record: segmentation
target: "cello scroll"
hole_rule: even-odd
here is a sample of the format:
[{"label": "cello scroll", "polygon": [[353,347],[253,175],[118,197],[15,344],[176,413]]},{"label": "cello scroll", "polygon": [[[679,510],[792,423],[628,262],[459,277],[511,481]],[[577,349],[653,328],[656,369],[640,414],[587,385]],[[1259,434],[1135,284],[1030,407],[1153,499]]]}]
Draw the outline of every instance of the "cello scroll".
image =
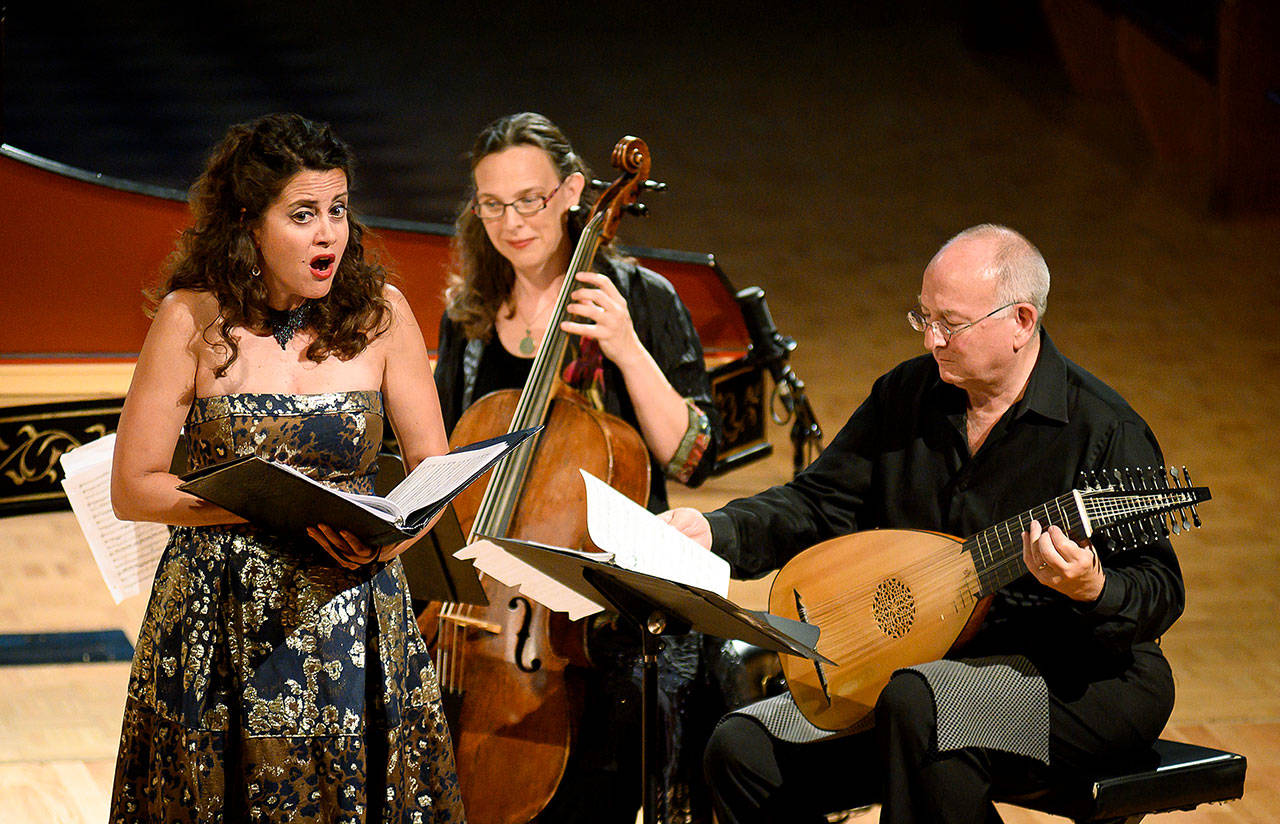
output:
[{"label": "cello scroll", "polygon": [[[640,217],[647,213],[647,208],[639,199],[642,190],[659,192],[666,190],[666,184],[648,179],[651,161],[648,145],[640,138],[628,135],[621,138],[611,153],[611,165],[623,173],[606,188],[593,207],[590,215],[591,219],[603,211],[606,216],[600,230],[601,242],[609,242],[615,235],[623,211]],[[592,186],[604,186],[602,181],[592,180]]]}]

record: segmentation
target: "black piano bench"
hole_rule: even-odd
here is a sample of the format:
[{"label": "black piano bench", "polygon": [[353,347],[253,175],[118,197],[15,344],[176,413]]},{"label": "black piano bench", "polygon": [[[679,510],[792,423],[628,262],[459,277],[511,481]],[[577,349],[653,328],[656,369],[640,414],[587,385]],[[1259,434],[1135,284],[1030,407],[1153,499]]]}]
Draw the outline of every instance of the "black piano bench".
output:
[{"label": "black piano bench", "polygon": [[1147,753],[1134,761],[1130,768],[1069,777],[1051,789],[1035,795],[996,799],[1003,803],[1065,817],[1079,824],[1136,824],[1147,815],[1178,810],[1190,810],[1201,804],[1234,800],[1243,795],[1247,759],[1242,755],[1192,744],[1161,739]]}]

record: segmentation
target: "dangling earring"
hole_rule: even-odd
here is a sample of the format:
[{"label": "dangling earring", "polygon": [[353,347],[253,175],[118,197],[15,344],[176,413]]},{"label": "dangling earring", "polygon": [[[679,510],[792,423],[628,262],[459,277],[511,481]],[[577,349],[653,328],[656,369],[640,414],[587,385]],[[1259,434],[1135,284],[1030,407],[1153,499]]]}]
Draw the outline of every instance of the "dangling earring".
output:
[{"label": "dangling earring", "polygon": [[261,275],[261,271],[256,264],[251,268],[250,276],[256,278]]}]

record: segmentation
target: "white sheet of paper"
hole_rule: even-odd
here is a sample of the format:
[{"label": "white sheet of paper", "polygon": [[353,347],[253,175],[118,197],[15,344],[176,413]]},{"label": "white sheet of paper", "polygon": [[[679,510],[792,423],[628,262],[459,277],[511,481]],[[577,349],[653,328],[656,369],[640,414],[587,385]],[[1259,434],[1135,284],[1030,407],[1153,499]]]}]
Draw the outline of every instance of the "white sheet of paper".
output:
[{"label": "white sheet of paper", "polygon": [[587,487],[587,519],[589,536],[599,548],[614,555],[614,563],[623,568],[702,588],[727,598],[730,569],[728,562],[717,556],[588,472],[580,469]]},{"label": "white sheet of paper", "polygon": [[63,487],[105,583],[116,603],[135,595],[149,592],[158,562],[169,537],[168,527],[163,524],[121,521],[113,515],[110,498],[110,479],[115,437],[113,433],[69,451],[59,458],[64,472]]},{"label": "white sheet of paper", "polygon": [[456,551],[454,557],[465,560],[472,560],[477,569],[509,587],[517,587],[522,594],[553,610],[567,613],[572,621],[603,611],[604,606],[584,597],[532,566],[517,558],[490,541],[481,539]]},{"label": "white sheet of paper", "polygon": [[385,497],[406,515],[415,508],[434,502],[462,483],[487,461],[505,448],[505,443],[496,443],[487,447],[430,457],[420,462],[416,468]]}]

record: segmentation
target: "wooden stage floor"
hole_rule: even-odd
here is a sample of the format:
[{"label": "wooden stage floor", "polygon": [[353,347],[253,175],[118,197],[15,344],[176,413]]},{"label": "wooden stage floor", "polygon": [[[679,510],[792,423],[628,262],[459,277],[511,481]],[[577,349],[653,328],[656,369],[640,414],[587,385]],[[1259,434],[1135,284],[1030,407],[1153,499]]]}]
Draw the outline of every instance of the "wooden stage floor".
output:
[{"label": "wooden stage floor", "polygon": [[[680,118],[701,116],[654,88],[654,109],[670,104],[671,121],[645,135],[651,146],[665,146],[662,176],[685,181],[685,192],[653,206],[653,217],[623,229],[626,240],[644,245],[715,251],[737,286],[763,285],[779,328],[799,340],[793,363],[830,438],[879,374],[921,347],[903,318],[918,292],[920,271],[938,245],[957,229],[986,220],[1013,224],[1042,248],[1054,278],[1046,324],[1061,350],[1119,390],[1152,425],[1170,463],[1189,466],[1197,482],[1211,487],[1214,500],[1202,506],[1203,529],[1175,540],[1187,583],[1187,612],[1163,640],[1179,685],[1176,709],[1165,736],[1239,751],[1250,759],[1244,799],[1167,818],[1177,822],[1256,824],[1280,820],[1280,551],[1270,520],[1279,510],[1280,334],[1280,224],[1274,219],[1217,217],[1209,212],[1207,176],[1201,165],[1157,163],[1148,156],[1135,116],[1123,104],[1080,100],[1063,90],[1030,92],[1014,67],[975,61],[940,34],[928,42],[949,68],[923,116],[917,109],[925,92],[910,80],[879,93],[876,72],[914,77],[898,57],[899,41],[863,43],[870,78],[855,90],[820,76],[803,117],[795,113],[787,85],[725,78],[727,99],[755,96],[761,111],[777,110],[779,117],[749,122],[751,141],[724,151],[748,156],[712,166],[680,147]],[[127,663],[0,667],[0,814],[6,822],[101,822],[107,805],[128,667]],[[134,636],[144,608],[139,599],[113,605],[70,513],[0,518],[0,630],[6,633],[117,629]],[[774,427],[775,456],[675,497],[704,509],[787,478],[791,469],[786,427]],[[709,175],[738,196],[731,204],[697,192],[697,179]],[[78,391],[54,378],[38,392],[65,395]],[[1050,821],[1047,816],[1011,810],[1007,822]],[[820,130],[817,124],[845,122],[849,128]],[[909,136],[929,132],[925,149]],[[11,392],[6,402],[31,398]]]}]

